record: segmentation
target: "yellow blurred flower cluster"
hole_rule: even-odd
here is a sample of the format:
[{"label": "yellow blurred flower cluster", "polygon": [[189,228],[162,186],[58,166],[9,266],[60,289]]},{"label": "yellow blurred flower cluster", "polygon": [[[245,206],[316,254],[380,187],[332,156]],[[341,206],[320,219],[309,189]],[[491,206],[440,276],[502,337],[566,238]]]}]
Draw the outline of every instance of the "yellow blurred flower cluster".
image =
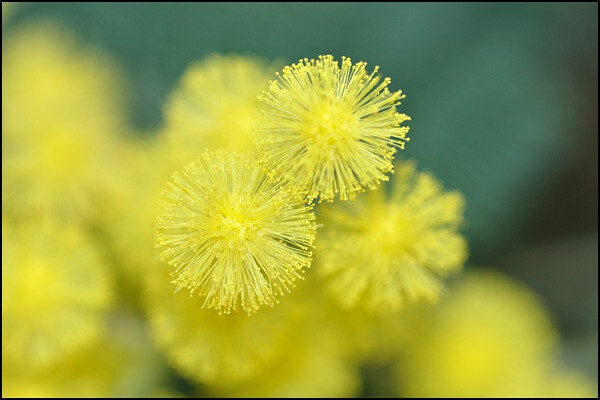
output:
[{"label": "yellow blurred flower cluster", "polygon": [[84,47],[68,32],[48,20],[21,25],[3,41],[2,107],[2,356],[3,396],[34,397],[112,396],[141,394],[154,390],[153,383],[141,383],[127,379],[136,376],[156,382],[164,370],[139,318],[129,318],[130,312],[122,309],[117,275],[102,230],[120,202],[121,186],[117,178],[125,168],[124,138],[128,129],[122,76],[115,64],[102,52]]},{"label": "yellow blurred flower cluster", "polygon": [[[369,363],[388,364],[394,396],[595,396],[596,388],[583,375],[562,368],[558,360],[558,336],[543,305],[526,287],[492,271],[461,271],[468,257],[467,241],[461,232],[466,199],[458,191],[447,191],[431,173],[418,171],[415,162],[394,160],[395,153],[408,142],[408,116],[397,111],[404,93],[390,90],[391,81],[361,62],[324,56],[301,60],[277,73],[277,65],[247,55],[213,55],[190,65],[165,102],[163,124],[156,132],[138,132],[128,124],[125,80],[117,66],[98,50],[82,46],[71,34],[47,20],[23,25],[3,39],[2,118],[2,353],[3,397],[153,396],[332,397],[364,394],[362,366]],[[448,288],[443,281],[451,274],[457,275]]]}]

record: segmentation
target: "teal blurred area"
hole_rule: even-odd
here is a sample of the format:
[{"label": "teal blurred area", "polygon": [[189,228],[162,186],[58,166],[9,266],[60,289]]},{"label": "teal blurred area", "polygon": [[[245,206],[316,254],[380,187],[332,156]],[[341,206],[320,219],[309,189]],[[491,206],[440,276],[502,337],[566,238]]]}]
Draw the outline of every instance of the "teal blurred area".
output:
[{"label": "teal blurred area", "polygon": [[422,168],[430,169],[450,187],[464,191],[468,199],[468,230],[475,262],[493,262],[508,246],[520,243],[525,226],[547,203],[552,184],[595,138],[593,106],[597,77],[597,5],[593,4],[319,4],[249,4],[245,3],[169,4],[34,3],[21,6],[10,23],[15,25],[24,19],[46,16],[62,22],[89,42],[109,50],[127,70],[133,88],[132,113],[135,123],[141,127],[151,127],[160,124],[162,104],[167,94],[189,63],[213,52],[255,54],[271,59],[294,60],[326,53],[345,55],[380,66],[382,73],[392,78],[394,87],[408,93],[402,109],[412,116],[411,133],[412,141],[402,156],[417,159]]},{"label": "teal blurred area", "polygon": [[411,141],[399,156],[417,160],[420,168],[430,170],[449,188],[462,190],[468,199],[466,232],[472,251],[471,264],[500,267],[525,281],[544,296],[565,333],[587,338],[596,351],[574,351],[573,362],[597,373],[597,278],[598,256],[597,236],[598,204],[597,101],[598,3],[449,4],[315,3],[118,3],[32,3],[19,5],[9,22],[3,24],[3,37],[22,22],[42,17],[54,19],[78,34],[83,41],[108,51],[126,70],[132,90],[131,109],[132,123],[142,130],[160,126],[163,102],[189,63],[211,53],[240,53],[290,61],[322,54],[345,55],[380,67],[383,74],[392,78],[392,89],[402,89],[407,95],[401,110],[411,116]]}]

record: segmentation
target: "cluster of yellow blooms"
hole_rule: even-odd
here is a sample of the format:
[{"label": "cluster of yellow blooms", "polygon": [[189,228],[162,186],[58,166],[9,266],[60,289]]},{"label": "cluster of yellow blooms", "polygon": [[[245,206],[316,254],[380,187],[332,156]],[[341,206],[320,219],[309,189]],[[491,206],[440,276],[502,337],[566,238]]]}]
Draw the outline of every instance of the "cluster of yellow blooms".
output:
[{"label": "cluster of yellow blooms", "polygon": [[123,382],[124,376],[144,373],[150,377],[161,368],[151,344],[144,336],[123,328],[113,329],[116,308],[119,304],[111,259],[99,237],[99,228],[116,204],[115,177],[119,171],[121,139],[126,127],[119,70],[102,53],[82,48],[70,34],[47,20],[19,26],[3,44],[2,161],[2,356],[3,396],[32,397],[112,396],[121,393],[136,394],[132,384]]},{"label": "cluster of yellow blooms", "polygon": [[144,315],[153,341],[174,369],[196,386],[195,395],[270,397],[275,396],[353,396],[361,393],[360,365],[365,362],[392,362],[396,396],[594,396],[595,388],[585,377],[560,369],[555,357],[557,334],[536,297],[521,285],[493,272],[467,272],[447,289],[443,279],[460,271],[468,258],[467,241],[460,232],[466,200],[458,191],[446,191],[430,173],[418,171],[414,162],[393,160],[408,140],[408,116],[397,111],[403,93],[390,90],[391,81],[363,63],[329,56],[301,60],[275,74],[276,65],[248,56],[212,56],[189,67],[165,103],[163,127],[145,138],[129,134],[119,70],[99,52],[82,49],[70,35],[49,22],[38,22],[13,32],[3,45],[2,371],[4,396],[177,396],[168,387],[169,374],[135,314]]},{"label": "cluster of yellow blooms", "polygon": [[[193,130],[198,138],[205,132],[211,137],[237,137],[236,128],[243,141],[251,131],[259,149],[250,156],[211,150],[171,177],[158,218],[157,243],[162,249],[163,258],[175,267],[175,283],[205,298],[203,306],[227,312],[238,307],[255,312],[261,304],[274,305],[276,297],[290,291],[293,283],[310,264],[316,225],[311,206],[315,199],[330,201],[338,194],[340,200],[353,199],[358,192],[375,188],[393,169],[392,159],[397,147],[403,147],[409,127],[401,126],[409,117],[396,111],[403,93],[389,91],[390,78],[381,79],[375,72],[367,73],[364,61],[354,64],[346,57],[340,64],[330,56],[321,56],[317,59],[304,59],[284,69],[258,97],[263,107],[255,119],[243,117],[254,125],[226,123],[239,107],[228,100],[237,88],[225,85],[227,95],[205,108],[205,88],[223,80],[222,74],[213,73],[214,59],[209,61],[206,76],[196,80],[197,68],[183,78],[184,88],[178,89],[167,111],[168,130],[174,138],[178,133],[187,145],[192,122],[199,121]],[[423,247],[404,251],[393,243],[380,249],[371,248],[371,230],[386,236],[389,232],[381,224],[397,229],[385,216],[375,223],[366,212],[359,215],[369,221],[367,229],[333,222],[325,226],[334,237],[321,246],[324,259],[335,258],[336,262],[324,261],[323,271],[339,266],[347,272],[333,280],[352,289],[339,296],[358,300],[352,291],[380,292],[388,298],[415,291],[420,294],[426,290],[431,298],[441,287],[425,268],[444,270],[459,268],[465,260],[466,246],[456,231],[462,217],[460,195],[445,199],[431,177],[425,175],[413,189],[410,176],[402,176],[398,186],[408,186],[393,205],[423,208],[422,215],[399,209],[398,218],[408,215],[420,222],[419,232],[423,237]],[[347,240],[358,243],[357,247],[364,250],[362,259],[326,244],[330,241],[346,248]],[[352,273],[356,268],[339,264],[347,256],[366,267],[374,264],[374,273]],[[341,218],[356,219],[351,211],[334,208]],[[385,309],[398,306],[402,300],[395,299],[379,304]],[[375,208],[384,214],[388,208],[383,200]],[[257,75],[256,68],[248,68],[247,80]],[[434,259],[456,251],[448,261]],[[438,211],[448,201],[450,210]],[[387,270],[377,280],[378,268]],[[233,84],[242,80],[234,74]],[[256,100],[249,103],[258,111]],[[407,218],[406,229],[413,229]],[[435,200],[434,206],[422,204]],[[376,257],[386,258],[383,264]],[[214,121],[209,128],[206,121]]]}]

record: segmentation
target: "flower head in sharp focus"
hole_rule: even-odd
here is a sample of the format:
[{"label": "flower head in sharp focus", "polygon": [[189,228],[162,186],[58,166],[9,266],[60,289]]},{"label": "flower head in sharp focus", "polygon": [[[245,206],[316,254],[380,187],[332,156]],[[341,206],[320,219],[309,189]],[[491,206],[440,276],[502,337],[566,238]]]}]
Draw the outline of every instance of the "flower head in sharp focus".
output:
[{"label": "flower head in sharp focus", "polygon": [[398,113],[396,107],[404,96],[401,91],[391,92],[388,87],[391,81],[378,75],[378,66],[369,74],[363,61],[353,64],[349,58],[342,57],[341,65],[328,54],[315,59],[301,59],[298,63],[286,67],[259,97],[264,107],[256,132],[258,146],[265,153],[264,164],[274,174],[279,174],[310,201],[317,199],[332,201],[337,193],[341,200],[353,199],[357,192],[376,187],[380,181],[388,180],[387,173],[393,170],[392,160],[397,147],[402,148],[409,139],[406,135],[410,127],[400,125],[411,118],[406,115]]},{"label": "flower head in sharp focus", "polygon": [[387,196],[383,188],[369,193],[355,202],[328,205],[322,208],[321,216],[324,227],[319,237],[315,262],[320,273],[326,280],[326,284],[336,299],[349,308],[359,307],[381,312],[398,310],[404,303],[424,298],[435,301],[444,288],[439,277],[460,269],[468,256],[465,238],[457,231],[463,219],[464,199],[459,192],[444,192],[439,182],[430,174],[417,172],[412,162],[398,164],[391,195]]},{"label": "flower head in sharp focus", "polygon": [[3,360],[18,368],[29,369],[42,368],[57,362],[91,342],[102,330],[103,320],[111,299],[110,282],[106,265],[95,247],[83,232],[72,226],[62,226],[51,221],[33,224],[3,227],[2,278],[2,340]]},{"label": "flower head in sharp focus", "polygon": [[276,297],[284,294],[310,265],[316,226],[312,209],[297,196],[266,176],[250,156],[219,151],[207,151],[196,160],[172,176],[158,215],[157,243],[162,249],[162,257],[175,267],[174,283],[181,288],[186,288],[204,298],[204,306],[228,313],[239,306],[248,312],[255,311],[262,305],[272,305],[277,302]]},{"label": "flower head in sharp focus", "polygon": [[197,148],[222,149],[236,151],[246,151],[253,147],[252,130],[259,117],[260,107],[256,94],[266,88],[275,68],[258,58],[232,55],[213,55],[202,61],[195,63],[186,70],[177,87],[168,98],[165,108],[165,133],[170,152],[174,152],[185,162],[192,161],[197,155]]}]

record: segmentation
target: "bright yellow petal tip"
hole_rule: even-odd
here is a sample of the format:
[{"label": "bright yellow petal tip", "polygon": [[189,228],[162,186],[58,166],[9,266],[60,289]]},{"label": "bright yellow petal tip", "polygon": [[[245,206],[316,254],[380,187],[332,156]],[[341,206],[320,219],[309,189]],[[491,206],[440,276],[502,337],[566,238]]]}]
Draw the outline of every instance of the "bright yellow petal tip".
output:
[{"label": "bright yellow petal tip", "polygon": [[381,312],[396,311],[408,302],[420,299],[436,300],[444,288],[439,277],[460,269],[468,255],[466,240],[457,231],[463,219],[464,199],[459,192],[444,192],[440,184],[430,174],[417,172],[413,163],[398,164],[391,195],[386,197],[384,188],[371,192],[354,202],[329,205],[323,207],[320,219],[324,225],[317,245],[316,262],[320,273],[327,281],[327,285],[335,297],[347,308],[359,307]]},{"label": "bright yellow petal tip", "polygon": [[297,196],[283,189],[280,184],[267,178],[250,156],[218,151],[207,151],[194,162],[174,174],[165,193],[158,218],[157,243],[162,249],[162,255],[175,269],[173,283],[196,293],[205,299],[203,306],[227,313],[239,306],[249,312],[255,311],[262,305],[274,305],[277,297],[289,291],[294,282],[311,263],[311,250],[316,228],[312,209]]},{"label": "bright yellow petal tip", "polygon": [[390,92],[388,86],[392,80],[378,76],[378,66],[369,74],[363,61],[353,64],[349,58],[342,57],[341,65],[329,55],[311,59],[301,59],[298,63],[286,67],[259,97],[264,107],[256,132],[258,146],[265,152],[264,166],[274,174],[280,174],[310,201],[317,199],[331,201],[338,194],[341,200],[353,199],[357,192],[376,187],[380,182],[388,180],[387,174],[393,170],[392,160],[397,147],[404,148],[409,127],[400,125],[411,118],[406,115],[398,113],[396,108],[404,96],[401,91]]}]

